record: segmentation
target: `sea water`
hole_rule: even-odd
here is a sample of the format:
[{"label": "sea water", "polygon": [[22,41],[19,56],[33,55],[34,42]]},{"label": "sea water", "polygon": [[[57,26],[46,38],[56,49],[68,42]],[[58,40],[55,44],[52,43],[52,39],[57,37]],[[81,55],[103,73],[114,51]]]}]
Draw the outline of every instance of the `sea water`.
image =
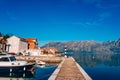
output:
[{"label": "sea water", "polygon": [[79,53],[76,55],[74,55],[74,57],[79,64],[79,65],[83,66],[82,67],[93,80],[120,80],[120,55],[119,53],[117,54],[103,53],[95,54],[97,53],[90,54],[92,53],[85,53],[81,54],[83,53]]},{"label": "sea water", "polygon": [[34,72],[26,72],[12,73],[0,73],[0,80],[48,80],[48,79],[57,67],[56,65],[49,65],[43,66],[37,65],[35,68]]}]

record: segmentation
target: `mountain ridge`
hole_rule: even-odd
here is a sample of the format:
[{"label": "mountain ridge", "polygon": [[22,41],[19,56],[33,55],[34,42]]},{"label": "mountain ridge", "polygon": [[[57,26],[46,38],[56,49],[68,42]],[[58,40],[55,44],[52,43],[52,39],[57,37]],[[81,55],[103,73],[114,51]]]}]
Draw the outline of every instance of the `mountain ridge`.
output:
[{"label": "mountain ridge", "polygon": [[62,42],[50,42],[43,46],[44,47],[54,47],[60,51],[61,52],[63,52],[66,47],[67,49],[67,51],[72,52],[79,52],[94,53],[120,53],[120,39],[112,41],[101,42],[97,42],[93,40],[84,40],[76,41]]}]

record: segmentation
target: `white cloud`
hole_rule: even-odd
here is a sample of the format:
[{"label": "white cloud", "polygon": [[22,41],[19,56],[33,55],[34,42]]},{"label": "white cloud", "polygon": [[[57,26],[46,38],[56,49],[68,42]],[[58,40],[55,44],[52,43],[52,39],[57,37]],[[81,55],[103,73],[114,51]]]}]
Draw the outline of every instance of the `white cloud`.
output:
[{"label": "white cloud", "polygon": [[95,18],[97,19],[91,19],[91,21],[81,22],[73,22],[72,25],[77,25],[81,26],[85,28],[87,27],[88,28],[93,28],[97,26],[100,26],[103,21],[104,23],[104,20],[109,18],[109,16],[110,18],[112,14],[109,12],[105,12],[98,14],[99,15]]},{"label": "white cloud", "polygon": [[109,4],[97,3],[96,6],[97,7],[101,9],[102,9],[115,8],[120,7],[120,5],[118,4],[111,4],[107,3]]},{"label": "white cloud", "polygon": [[82,0],[82,2],[91,4],[96,3],[102,1],[100,0]]},{"label": "white cloud", "polygon": [[80,22],[72,23],[73,25],[77,25],[81,26],[85,28],[87,27],[88,28],[92,28],[100,25],[94,21],[90,22],[91,21],[87,22]]},{"label": "white cloud", "polygon": [[77,2],[79,0],[67,0],[65,1],[73,2]]},{"label": "white cloud", "polygon": [[99,8],[104,9],[113,8],[120,7],[120,1],[118,0],[81,0],[83,3],[92,4]]},{"label": "white cloud", "polygon": [[108,18],[112,15],[110,12],[104,12],[100,14],[99,14],[97,22],[98,21],[102,21]]},{"label": "white cloud", "polygon": [[120,7],[120,1],[118,0],[102,0],[96,4],[97,7],[102,9],[115,8]]}]

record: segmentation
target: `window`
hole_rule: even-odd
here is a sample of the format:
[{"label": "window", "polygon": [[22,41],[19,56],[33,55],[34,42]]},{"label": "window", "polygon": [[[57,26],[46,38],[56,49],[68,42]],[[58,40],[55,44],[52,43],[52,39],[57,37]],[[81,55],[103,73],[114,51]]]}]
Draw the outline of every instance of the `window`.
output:
[{"label": "window", "polygon": [[5,62],[9,61],[8,57],[2,57],[4,58],[0,58],[0,61],[5,61]]},{"label": "window", "polygon": [[16,61],[16,58],[14,57],[10,57],[11,62],[12,61]]}]

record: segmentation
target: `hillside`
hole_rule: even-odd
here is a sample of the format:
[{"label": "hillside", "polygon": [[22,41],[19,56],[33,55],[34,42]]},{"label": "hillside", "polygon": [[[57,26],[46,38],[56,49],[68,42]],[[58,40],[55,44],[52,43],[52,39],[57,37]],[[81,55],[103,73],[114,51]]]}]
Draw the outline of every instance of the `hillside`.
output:
[{"label": "hillside", "polygon": [[54,47],[60,51],[61,52],[63,52],[66,47],[67,49],[67,51],[70,52],[78,52],[93,53],[120,53],[120,39],[113,41],[99,42],[97,42],[92,40],[82,41],[77,41],[63,42],[50,42],[44,46],[42,47]]}]

